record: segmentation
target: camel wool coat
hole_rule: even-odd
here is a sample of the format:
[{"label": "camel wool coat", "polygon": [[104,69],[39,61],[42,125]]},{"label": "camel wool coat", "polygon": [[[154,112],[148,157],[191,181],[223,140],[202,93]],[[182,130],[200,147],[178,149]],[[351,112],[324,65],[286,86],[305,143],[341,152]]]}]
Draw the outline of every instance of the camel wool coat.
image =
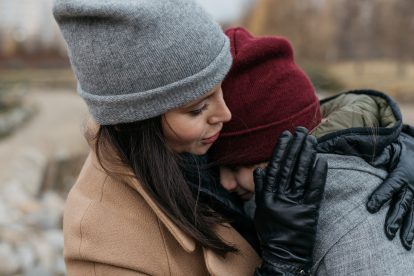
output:
[{"label": "camel wool coat", "polygon": [[[260,264],[261,260],[249,243],[231,226],[217,226],[215,230],[225,241],[234,245],[240,250],[237,254],[229,253],[223,258],[206,248],[202,248],[196,241],[185,233],[166,216],[156,203],[144,190],[141,184],[135,178],[126,176],[117,178],[108,175],[99,164],[95,153],[91,151],[84,165],[77,181],[69,193],[65,207],[63,227],[64,231],[64,253],[68,276],[93,275],[197,275],[219,275],[232,276],[253,275],[255,270]],[[131,175],[131,171],[127,168],[121,168],[125,175]]]}]

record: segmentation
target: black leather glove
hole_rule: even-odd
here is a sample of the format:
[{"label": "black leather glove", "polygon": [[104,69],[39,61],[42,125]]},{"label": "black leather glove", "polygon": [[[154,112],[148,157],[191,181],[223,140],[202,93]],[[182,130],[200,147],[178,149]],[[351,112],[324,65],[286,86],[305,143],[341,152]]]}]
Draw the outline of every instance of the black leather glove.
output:
[{"label": "black leather glove", "polygon": [[260,240],[262,252],[262,266],[258,268],[255,275],[308,275],[312,262],[312,256],[315,240],[319,209],[325,187],[327,171],[327,164],[325,160],[318,159],[315,166],[317,141],[315,137],[308,135],[308,131],[304,128],[297,128],[294,136],[287,131],[282,134],[274,150],[272,158],[266,170],[256,169],[254,173],[256,209],[255,220],[256,229]]},{"label": "black leather glove", "polygon": [[400,229],[400,238],[403,245],[407,250],[411,250],[414,237],[414,159],[414,128],[410,126],[405,125],[401,134],[397,142],[393,143],[390,151],[392,156],[390,156],[392,170],[389,174],[387,179],[371,194],[367,203],[367,209],[372,213],[378,212],[383,205],[390,200],[392,201],[386,217],[385,228],[386,235],[391,241],[395,236],[397,231]]}]

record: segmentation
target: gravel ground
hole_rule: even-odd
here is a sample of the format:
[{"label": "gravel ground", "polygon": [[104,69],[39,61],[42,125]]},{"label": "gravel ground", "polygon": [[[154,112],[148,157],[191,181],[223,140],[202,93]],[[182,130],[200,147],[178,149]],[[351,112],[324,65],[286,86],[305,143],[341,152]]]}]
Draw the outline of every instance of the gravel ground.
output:
[{"label": "gravel ground", "polygon": [[[82,122],[87,118],[86,106],[76,93],[69,91],[57,91],[52,92],[32,91],[27,95],[27,102],[37,107],[37,114],[8,137],[0,141],[0,275],[11,276],[26,275],[62,276],[66,274],[63,256],[63,243],[62,218],[65,196],[52,189],[43,191],[45,178],[50,168],[55,168],[51,186],[56,187],[57,183],[64,182],[65,173],[71,170],[71,157],[86,154],[88,148],[81,133]],[[72,185],[75,179],[71,178],[67,181]],[[79,174],[77,169],[74,174]]]},{"label": "gravel ground", "polygon": [[27,94],[27,100],[35,105],[38,110],[37,114],[17,131],[11,135],[0,141],[0,184],[5,178],[10,177],[12,161],[23,152],[27,150],[35,150],[46,156],[48,159],[53,157],[57,154],[76,154],[86,152],[88,148],[81,133],[82,123],[87,116],[87,110],[86,106],[82,100],[75,92],[59,90],[57,91],[32,91]]}]

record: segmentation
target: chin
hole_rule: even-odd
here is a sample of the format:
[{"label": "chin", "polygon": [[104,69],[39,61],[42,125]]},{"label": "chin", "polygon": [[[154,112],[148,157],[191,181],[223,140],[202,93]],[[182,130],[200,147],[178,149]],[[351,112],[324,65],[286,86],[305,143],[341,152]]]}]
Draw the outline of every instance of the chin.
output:
[{"label": "chin", "polygon": [[204,145],[203,147],[199,147],[195,148],[188,152],[195,155],[202,155],[206,154],[211,146],[212,145]]},{"label": "chin", "polygon": [[202,155],[206,154],[208,150],[198,150],[196,151],[189,152],[192,154],[195,155]]}]

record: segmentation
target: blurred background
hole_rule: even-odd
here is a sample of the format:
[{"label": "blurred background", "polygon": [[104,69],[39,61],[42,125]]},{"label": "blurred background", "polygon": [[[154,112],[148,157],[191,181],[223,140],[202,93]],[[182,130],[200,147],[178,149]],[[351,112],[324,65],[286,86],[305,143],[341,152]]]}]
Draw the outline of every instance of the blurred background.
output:
[{"label": "blurred background", "polygon": [[[51,13],[52,0],[0,0],[0,275],[65,275],[63,256],[63,237],[61,229],[64,200],[68,191],[75,181],[88,150],[82,135],[82,127],[88,115],[86,106],[76,92],[76,82],[70,68],[66,53],[66,47]],[[195,0],[202,4],[224,28],[231,26],[241,25],[258,35],[272,34],[286,36],[294,46],[296,60],[309,75],[321,97],[356,88],[371,88],[383,91],[396,99],[401,105],[405,122],[414,125],[414,37],[414,1],[404,0]]]}]

